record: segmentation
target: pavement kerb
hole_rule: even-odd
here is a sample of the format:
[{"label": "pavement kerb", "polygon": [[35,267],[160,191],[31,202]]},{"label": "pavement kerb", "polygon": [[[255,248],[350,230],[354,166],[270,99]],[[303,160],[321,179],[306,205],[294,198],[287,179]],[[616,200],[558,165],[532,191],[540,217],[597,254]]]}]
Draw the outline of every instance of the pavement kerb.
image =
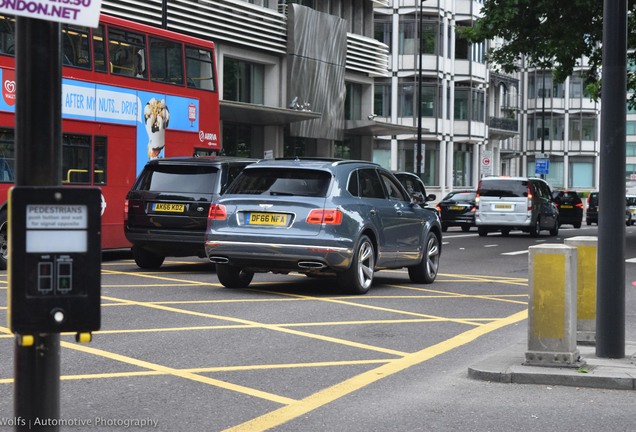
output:
[{"label": "pavement kerb", "polygon": [[493,382],[506,383],[572,386],[607,389],[636,390],[636,342],[625,342],[625,357],[621,359],[609,359],[596,357],[595,346],[578,345],[581,357],[586,363],[582,368],[576,368],[544,366],[528,366],[524,365],[527,344],[523,343],[516,344],[476,363],[468,368],[468,376],[474,379]]}]

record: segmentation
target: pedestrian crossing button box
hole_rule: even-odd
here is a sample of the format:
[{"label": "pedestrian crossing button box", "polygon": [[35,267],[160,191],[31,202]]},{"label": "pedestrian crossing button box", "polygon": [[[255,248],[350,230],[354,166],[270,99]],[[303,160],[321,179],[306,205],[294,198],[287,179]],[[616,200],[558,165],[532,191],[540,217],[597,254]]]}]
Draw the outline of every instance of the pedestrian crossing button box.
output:
[{"label": "pedestrian crossing button box", "polygon": [[24,334],[70,332],[91,332],[99,329],[101,320],[100,307],[101,285],[101,192],[99,188],[87,187],[31,187],[16,186],[9,191],[9,326],[14,333]]}]

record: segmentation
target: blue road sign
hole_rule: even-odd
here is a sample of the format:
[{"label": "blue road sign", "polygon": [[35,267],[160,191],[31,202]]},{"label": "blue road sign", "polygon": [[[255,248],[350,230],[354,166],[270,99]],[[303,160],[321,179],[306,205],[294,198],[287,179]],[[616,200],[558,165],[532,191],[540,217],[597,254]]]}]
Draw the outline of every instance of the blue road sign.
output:
[{"label": "blue road sign", "polygon": [[549,159],[536,159],[535,162],[535,174],[541,175],[545,175],[549,174]]}]

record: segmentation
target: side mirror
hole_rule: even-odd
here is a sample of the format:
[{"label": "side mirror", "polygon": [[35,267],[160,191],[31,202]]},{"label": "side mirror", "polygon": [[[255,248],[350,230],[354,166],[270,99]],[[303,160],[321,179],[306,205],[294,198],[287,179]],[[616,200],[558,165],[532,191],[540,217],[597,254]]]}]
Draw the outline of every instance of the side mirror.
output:
[{"label": "side mirror", "polygon": [[426,201],[433,201],[437,199],[436,194],[429,194],[428,196],[427,194]]}]

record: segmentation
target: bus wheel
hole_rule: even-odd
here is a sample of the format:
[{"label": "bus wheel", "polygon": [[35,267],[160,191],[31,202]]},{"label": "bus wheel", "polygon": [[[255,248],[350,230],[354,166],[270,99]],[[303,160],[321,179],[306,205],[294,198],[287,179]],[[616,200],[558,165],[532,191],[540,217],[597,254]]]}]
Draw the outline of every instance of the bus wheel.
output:
[{"label": "bus wheel", "polygon": [[158,269],[163,264],[165,257],[154,254],[141,248],[142,247],[133,246],[132,249],[133,257],[137,266],[143,269]]},{"label": "bus wheel", "polygon": [[7,215],[6,210],[0,211],[0,270],[7,270],[8,248],[8,232]]}]

